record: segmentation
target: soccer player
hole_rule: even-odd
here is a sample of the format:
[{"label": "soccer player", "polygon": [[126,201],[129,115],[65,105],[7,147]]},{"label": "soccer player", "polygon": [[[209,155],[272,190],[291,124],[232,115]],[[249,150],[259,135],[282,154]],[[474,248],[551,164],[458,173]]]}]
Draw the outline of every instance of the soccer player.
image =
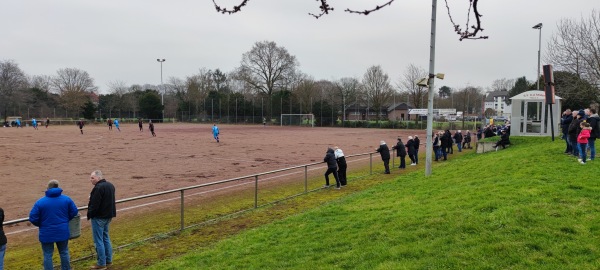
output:
[{"label": "soccer player", "polygon": [[32,125],[36,131],[38,129],[37,126],[37,120],[34,118],[32,118]]},{"label": "soccer player", "polygon": [[143,121],[140,117],[138,120],[138,124],[139,126],[140,132],[143,132]]},{"label": "soccer player", "polygon": [[119,123],[118,119],[117,118],[114,120],[114,124],[118,131],[120,132]]},{"label": "soccer player", "polygon": [[49,118],[47,117],[45,122],[45,126],[47,129],[50,122]]},{"label": "soccer player", "polygon": [[220,132],[219,133],[219,128],[214,123],[212,130],[214,139],[218,142],[219,142],[219,138],[218,136]]},{"label": "soccer player", "polygon": [[110,118],[107,120],[107,125],[109,126],[109,130],[112,130],[113,122]]},{"label": "soccer player", "polygon": [[156,135],[154,131],[154,125],[150,119],[149,121],[149,129],[153,137],[157,136]]},{"label": "soccer player", "polygon": [[77,123],[77,124],[79,127],[81,134],[83,135],[84,120],[83,122],[83,120],[79,120]]}]

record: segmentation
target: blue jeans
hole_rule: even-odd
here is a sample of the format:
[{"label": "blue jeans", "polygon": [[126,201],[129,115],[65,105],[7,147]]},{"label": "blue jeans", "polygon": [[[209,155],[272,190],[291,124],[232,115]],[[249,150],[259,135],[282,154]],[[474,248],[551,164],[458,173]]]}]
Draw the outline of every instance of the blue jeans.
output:
[{"label": "blue jeans", "polygon": [[596,138],[589,138],[588,141],[588,147],[590,150],[590,160],[594,160],[595,158],[595,142]]},{"label": "blue jeans", "polygon": [[458,151],[458,152],[462,152],[462,143],[460,142],[457,143]]},{"label": "blue jeans", "polygon": [[113,251],[109,235],[109,226],[111,219],[92,218],[91,220],[93,239],[97,254],[97,265],[102,266],[106,266],[107,264],[112,262],[112,255]]},{"label": "blue jeans", "polygon": [[4,257],[6,249],[6,244],[1,246],[0,247],[0,270],[3,270],[4,268]]},{"label": "blue jeans", "polygon": [[43,252],[43,262],[44,270],[53,270],[53,260],[52,260],[54,249],[54,244],[56,243],[58,250],[60,258],[61,264],[61,270],[70,270],[70,259],[68,245],[68,240],[51,243],[41,243]]},{"label": "blue jeans", "polygon": [[584,163],[585,161],[586,163],[587,150],[586,152],[587,144],[585,143],[578,143],[578,144],[580,151],[580,157]]}]

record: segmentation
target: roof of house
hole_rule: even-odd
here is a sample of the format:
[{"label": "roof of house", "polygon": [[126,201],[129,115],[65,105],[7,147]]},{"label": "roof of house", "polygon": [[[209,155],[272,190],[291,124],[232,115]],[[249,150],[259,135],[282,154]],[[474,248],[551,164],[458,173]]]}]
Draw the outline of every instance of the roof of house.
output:
[{"label": "roof of house", "polygon": [[399,103],[393,104],[388,107],[388,113],[389,111],[398,110],[404,110],[413,109],[413,107],[404,102],[403,103]]},{"label": "roof of house", "polygon": [[495,91],[488,93],[488,94],[485,99],[486,102],[492,102],[494,101],[494,97],[502,97],[500,96],[508,97],[509,95],[509,91]]}]

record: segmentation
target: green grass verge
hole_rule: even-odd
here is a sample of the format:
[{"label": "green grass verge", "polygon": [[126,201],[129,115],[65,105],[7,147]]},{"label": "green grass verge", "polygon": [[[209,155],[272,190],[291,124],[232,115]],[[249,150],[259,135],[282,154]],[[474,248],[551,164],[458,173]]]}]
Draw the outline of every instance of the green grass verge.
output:
[{"label": "green grass verge", "polygon": [[[600,165],[593,161],[581,166],[571,157],[562,154],[564,143],[559,140],[551,142],[549,138],[525,137],[511,137],[514,146],[506,150],[484,155],[468,154],[435,167],[433,175],[426,178],[421,171],[397,176],[395,181],[383,181],[368,188],[331,201],[332,197],[319,199],[335,193],[331,190],[302,197],[296,202],[259,210],[252,215],[259,215],[282,208],[297,207],[305,203],[312,205],[295,215],[247,231],[211,244],[197,245],[196,251],[142,269],[600,269],[600,183],[598,179]],[[156,243],[162,249],[171,249],[171,243]],[[252,222],[254,217],[247,217],[248,222]]]}]

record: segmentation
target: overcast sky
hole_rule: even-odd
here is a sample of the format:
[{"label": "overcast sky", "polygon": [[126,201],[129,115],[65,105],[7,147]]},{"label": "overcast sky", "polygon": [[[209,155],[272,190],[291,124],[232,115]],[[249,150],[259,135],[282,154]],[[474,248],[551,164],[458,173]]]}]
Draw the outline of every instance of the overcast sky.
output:
[{"label": "overcast sky", "polygon": [[[216,12],[212,2],[208,0],[118,0],[89,1],[83,0],[3,0],[0,6],[0,60],[15,60],[27,75],[55,75],[58,69],[70,67],[85,70],[93,77],[102,94],[108,92],[108,83],[116,80],[131,84],[160,84],[160,65],[155,59],[164,57],[163,76],[165,83],[169,77],[183,78],[197,73],[200,68],[217,69],[228,72],[239,66],[242,54],[250,50],[255,42],[268,40],[286,48],[299,61],[301,71],[317,79],[335,80],[344,77],[361,77],[371,65],[381,65],[395,86],[410,63],[428,70],[430,33],[431,0],[396,0],[392,5],[368,16],[351,14],[342,11],[347,8],[360,10],[369,9],[388,0],[328,0],[329,4],[335,8],[333,12],[317,20],[307,13],[318,13],[319,2],[314,0],[250,0],[239,14],[225,15]],[[469,40],[459,41],[449,20],[444,1],[438,1],[435,73],[446,73],[446,79],[436,81],[436,88],[445,85],[455,88],[478,86],[486,89],[495,79],[525,77],[532,82],[536,76],[539,31],[531,28],[542,21],[542,58],[546,45],[561,19],[589,17],[592,9],[600,9],[600,0],[481,0],[479,6],[484,34],[490,37],[486,40]],[[464,27],[469,0],[448,0],[453,20]],[[216,2],[225,7],[231,7],[242,0],[223,0]]]}]

